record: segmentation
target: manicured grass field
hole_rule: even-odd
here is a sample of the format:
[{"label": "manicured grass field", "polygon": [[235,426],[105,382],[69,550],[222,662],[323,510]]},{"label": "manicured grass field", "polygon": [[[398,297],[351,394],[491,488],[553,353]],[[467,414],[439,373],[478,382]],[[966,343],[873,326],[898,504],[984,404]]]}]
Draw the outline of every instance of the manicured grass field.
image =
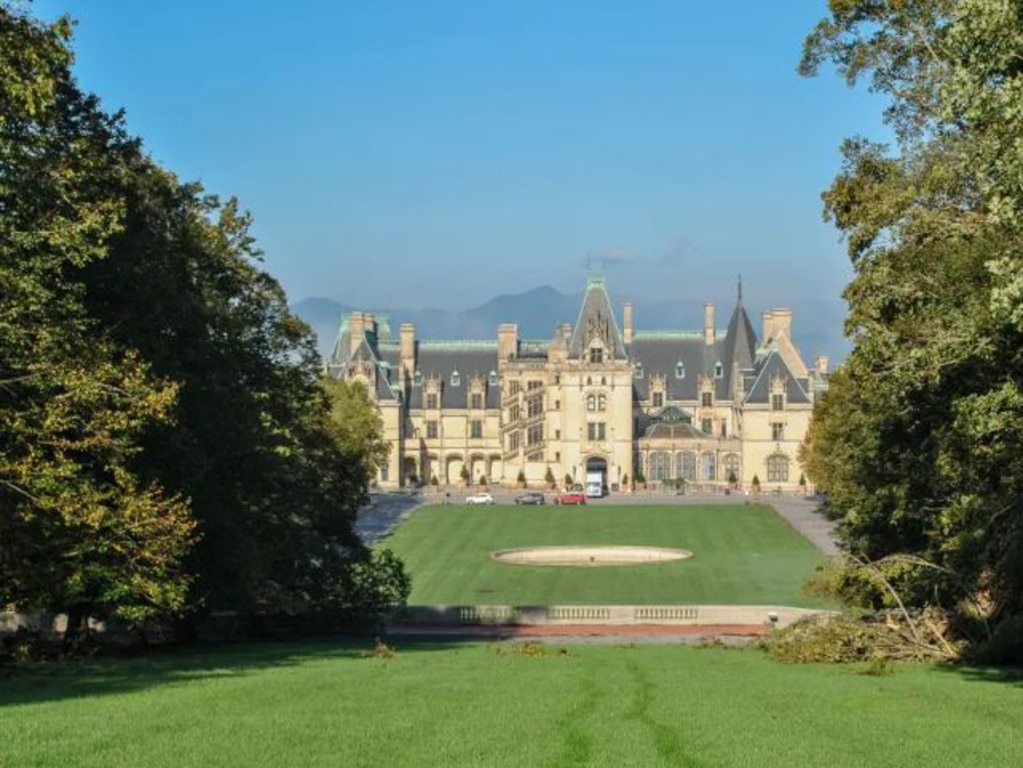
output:
[{"label": "manicured grass field", "polygon": [[363,645],[278,645],[171,654],[130,660],[94,660],[77,667],[52,667],[0,677],[0,764],[6,768],[37,766],[89,768],[210,766],[227,767],[494,766],[739,766],[993,768],[1019,766],[1023,748],[1023,683],[976,670],[954,671],[930,667],[902,667],[889,677],[870,677],[848,667],[778,665],[756,651],[657,646],[543,646],[544,657],[519,653],[511,645],[398,645],[396,659],[362,658]]},{"label": "manicured grass field", "polygon": [[[441,506],[420,508],[383,543],[402,557],[414,581],[410,604],[505,604],[528,605],[571,604],[736,604],[822,607],[824,603],[801,594],[801,588],[823,557],[769,507],[709,505],[625,506],[590,505],[581,507]],[[552,544],[621,544],[675,547],[693,551],[694,557],[684,561],[649,565],[587,568],[522,566],[496,563],[489,558],[492,550]]]}]

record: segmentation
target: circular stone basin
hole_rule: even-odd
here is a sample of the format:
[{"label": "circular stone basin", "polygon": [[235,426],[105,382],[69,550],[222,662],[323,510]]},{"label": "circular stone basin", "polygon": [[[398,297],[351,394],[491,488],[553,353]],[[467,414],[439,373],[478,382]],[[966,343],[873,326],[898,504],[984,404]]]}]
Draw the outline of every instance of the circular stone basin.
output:
[{"label": "circular stone basin", "polygon": [[635,546],[542,546],[538,547],[499,550],[491,553],[491,558],[498,562],[517,565],[595,567],[662,563],[681,560],[692,557],[692,553],[686,550],[657,547]]}]

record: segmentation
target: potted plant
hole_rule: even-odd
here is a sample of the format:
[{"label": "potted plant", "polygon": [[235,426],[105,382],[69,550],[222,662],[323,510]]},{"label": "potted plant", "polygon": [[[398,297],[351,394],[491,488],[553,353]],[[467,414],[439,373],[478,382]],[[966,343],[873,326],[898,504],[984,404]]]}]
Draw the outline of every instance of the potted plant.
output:
[{"label": "potted plant", "polygon": [[646,483],[646,479],[644,473],[640,470],[635,472],[636,478],[636,483],[645,489],[647,487]]},{"label": "potted plant", "polygon": [[629,484],[629,476],[626,472],[622,478],[622,489],[628,489],[632,490]]},{"label": "potted plant", "polygon": [[805,474],[801,473],[798,482],[801,492],[804,496],[806,493],[807,482]]},{"label": "potted plant", "polygon": [[439,481],[436,474],[432,474],[430,481],[430,484],[436,491],[439,485]]},{"label": "potted plant", "polygon": [[545,478],[545,483],[553,490],[556,484],[555,478],[549,464],[546,469]]},{"label": "potted plant", "polygon": [[487,484],[487,480],[486,476],[482,475],[481,475],[477,483],[481,486],[486,486]]},{"label": "potted plant", "polygon": [[526,488],[526,477],[524,471],[520,469],[517,476],[517,481],[521,488]]},{"label": "potted plant", "polygon": [[757,474],[755,474],[752,479],[751,484],[752,489],[754,493],[759,494],[761,489],[760,486],[760,482],[759,478]]},{"label": "potted plant", "polygon": [[566,473],[564,479],[564,487],[566,491],[571,489],[573,484],[573,479],[571,474]]}]

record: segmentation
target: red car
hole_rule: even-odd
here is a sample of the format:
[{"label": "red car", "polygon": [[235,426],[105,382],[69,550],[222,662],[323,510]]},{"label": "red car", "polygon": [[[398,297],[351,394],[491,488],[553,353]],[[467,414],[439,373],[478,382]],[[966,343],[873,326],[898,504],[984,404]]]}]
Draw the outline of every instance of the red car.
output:
[{"label": "red car", "polygon": [[554,504],[569,505],[586,504],[586,496],[584,492],[578,492],[573,491],[569,492],[565,492],[554,497]]}]

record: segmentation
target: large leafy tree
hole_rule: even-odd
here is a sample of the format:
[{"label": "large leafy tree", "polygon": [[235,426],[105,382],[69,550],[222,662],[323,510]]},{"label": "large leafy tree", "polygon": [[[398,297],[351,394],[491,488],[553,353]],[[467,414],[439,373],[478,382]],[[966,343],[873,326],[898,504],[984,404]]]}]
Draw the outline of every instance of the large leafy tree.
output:
[{"label": "large leafy tree", "polygon": [[872,89],[890,97],[885,117],[897,135],[894,148],[855,138],[844,144],[845,165],[825,195],[825,213],[846,236],[856,274],[845,294],[851,308],[846,328],[856,345],[812,424],[808,460],[813,479],[830,490],[832,504],[841,516],[845,545],[852,553],[875,559],[898,553],[922,556],[934,566],[903,574],[905,588],[919,603],[934,599],[970,614],[979,606],[996,625],[1023,611],[1023,289],[1023,6],[1012,0],[830,0],[830,13],[807,38],[801,69],[810,75],[830,61],[851,84],[865,77]]},{"label": "large leafy tree", "polygon": [[357,610],[405,599],[408,581],[395,558],[368,553],[352,532],[356,509],[367,497],[367,464],[378,447],[335,423],[309,328],[289,312],[282,287],[262,269],[246,215],[234,200],[223,202],[157,166],[125,131],[120,116],[104,114],[95,98],[79,92],[70,75],[69,22],[44,25],[0,2],[0,285],[0,582],[0,603],[71,610],[76,618],[109,610],[139,620],[161,611],[210,608],[301,613],[320,610]]},{"label": "large leafy tree", "polygon": [[106,255],[106,242],[121,225],[122,202],[97,171],[106,165],[112,148],[128,142],[117,121],[98,112],[94,101],[77,92],[69,76],[68,21],[46,26],[5,5],[0,5],[0,508],[0,605],[68,610],[72,636],[89,613],[116,613],[135,621],[183,607],[189,579],[180,564],[194,537],[194,525],[182,500],[130,472],[143,430],[168,418],[177,387],[155,377],[135,352],[108,341],[84,308],[84,289],[75,275]]}]

